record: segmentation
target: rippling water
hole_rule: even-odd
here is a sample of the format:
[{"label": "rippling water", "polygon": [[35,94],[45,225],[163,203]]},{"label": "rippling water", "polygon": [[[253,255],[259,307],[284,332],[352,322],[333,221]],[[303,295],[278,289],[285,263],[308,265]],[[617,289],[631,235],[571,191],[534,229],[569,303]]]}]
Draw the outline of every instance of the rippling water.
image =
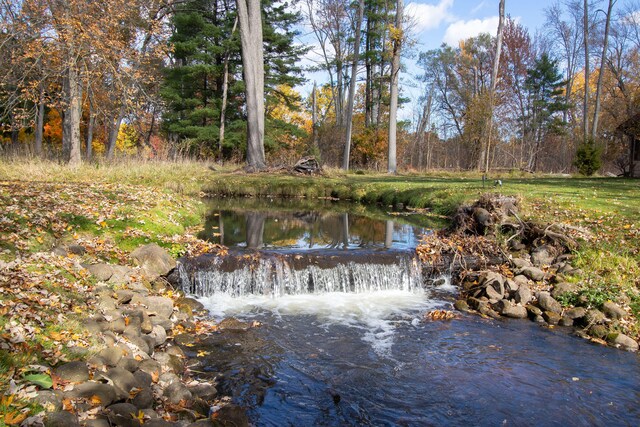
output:
[{"label": "rippling water", "polygon": [[213,302],[215,298],[202,300],[218,315],[261,320],[264,326],[242,333],[218,335],[199,345],[214,350],[215,357],[204,361],[204,369],[223,375],[219,387],[248,409],[255,425],[291,426],[396,425],[640,425],[640,366],[636,355],[590,344],[561,330],[547,330],[527,321],[490,321],[471,316],[447,322],[423,321],[424,312],[435,307],[446,307],[447,303],[431,294],[399,291],[385,291],[362,294],[303,295],[280,298],[255,297]]}]

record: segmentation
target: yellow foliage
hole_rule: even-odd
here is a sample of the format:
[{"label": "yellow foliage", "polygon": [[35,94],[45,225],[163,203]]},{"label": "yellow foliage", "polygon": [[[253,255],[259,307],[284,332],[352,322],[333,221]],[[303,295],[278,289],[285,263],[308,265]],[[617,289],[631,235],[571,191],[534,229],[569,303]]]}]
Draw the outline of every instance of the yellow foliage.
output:
[{"label": "yellow foliage", "polygon": [[117,138],[116,143],[116,148],[120,151],[124,152],[128,154],[133,154],[136,152],[139,138],[139,135],[135,127],[127,123],[123,123],[120,127]]}]

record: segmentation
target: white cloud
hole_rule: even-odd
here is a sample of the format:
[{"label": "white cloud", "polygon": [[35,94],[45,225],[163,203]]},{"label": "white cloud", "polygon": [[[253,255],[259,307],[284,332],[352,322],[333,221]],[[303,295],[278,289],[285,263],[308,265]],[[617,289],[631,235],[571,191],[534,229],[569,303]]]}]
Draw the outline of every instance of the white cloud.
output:
[{"label": "white cloud", "polygon": [[438,28],[443,21],[450,19],[449,9],[453,6],[453,0],[442,0],[437,4],[410,3],[406,6],[405,11],[406,15],[412,18],[415,23],[415,31],[418,33],[423,31]]},{"label": "white cloud", "polygon": [[474,37],[482,33],[488,33],[492,35],[496,35],[499,20],[498,16],[481,19],[477,19],[466,21],[462,20],[451,23],[446,30],[443,38],[443,42],[454,47],[458,46],[459,41]]}]

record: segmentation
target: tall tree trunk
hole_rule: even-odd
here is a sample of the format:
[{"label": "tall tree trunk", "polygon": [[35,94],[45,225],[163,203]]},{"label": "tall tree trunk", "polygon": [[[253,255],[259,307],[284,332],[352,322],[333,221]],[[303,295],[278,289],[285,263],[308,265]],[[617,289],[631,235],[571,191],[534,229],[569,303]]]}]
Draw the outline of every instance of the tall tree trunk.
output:
[{"label": "tall tree trunk", "polygon": [[66,71],[66,75],[64,79],[64,93],[66,104],[63,119],[63,157],[70,167],[78,167],[81,163],[81,142],[80,133],[81,111],[82,85],[76,63],[71,63]]},{"label": "tall tree trunk", "polygon": [[43,153],[43,141],[44,127],[45,105],[45,97],[44,90],[45,89],[41,88],[38,105],[36,110],[35,131],[35,153],[37,157],[42,157]]},{"label": "tall tree trunk", "polygon": [[396,159],[397,143],[397,120],[398,98],[398,84],[400,68],[400,58],[403,35],[402,25],[403,15],[403,0],[397,0],[396,11],[395,31],[393,35],[393,50],[391,71],[389,124],[388,133],[388,173],[393,174],[397,173],[397,163]]},{"label": "tall tree trunk", "polygon": [[505,0],[500,0],[499,5],[499,22],[497,32],[497,36],[496,47],[491,77],[491,84],[489,96],[489,109],[486,128],[488,129],[486,141],[480,155],[479,169],[484,169],[484,174],[488,173],[490,162],[490,155],[491,141],[493,126],[493,115],[496,87],[502,47],[503,32],[505,13]]},{"label": "tall tree trunk", "polygon": [[264,103],[264,75],[263,42],[261,10],[260,0],[236,0],[241,40],[243,71],[245,82],[247,117],[247,167],[258,170],[265,168],[264,135],[265,110]]},{"label": "tall tree trunk", "polygon": [[[222,165],[223,159],[223,147],[225,136],[225,120],[227,104],[229,80],[229,67],[230,51],[225,53],[224,61],[223,88],[222,101],[220,115],[219,137],[218,150],[219,161]],[[231,34],[232,38],[236,30],[238,23],[238,19],[236,16]]]},{"label": "tall tree trunk", "polygon": [[93,138],[95,122],[95,114],[91,97],[89,97],[89,115],[87,128],[86,143],[86,158],[88,162],[92,160],[93,151],[92,147],[93,143]]},{"label": "tall tree trunk", "polygon": [[588,0],[584,0],[583,34],[584,38],[585,67],[584,72],[584,81],[585,79],[583,114],[583,139],[585,143],[589,136],[589,121],[588,108],[590,91],[589,84],[590,67],[589,60],[589,45],[588,41],[589,37],[589,27],[588,4]]},{"label": "tall tree trunk", "polygon": [[112,160],[114,156],[117,142],[117,139],[122,122],[124,118],[125,111],[125,107],[123,104],[120,108],[118,115],[114,123],[113,121],[110,127],[108,139],[108,144],[107,159]]},{"label": "tall tree trunk", "polygon": [[354,101],[356,88],[357,68],[359,60],[359,56],[361,33],[361,28],[364,10],[364,0],[359,0],[358,5],[358,12],[356,22],[356,29],[354,44],[349,91],[348,103],[345,117],[346,117],[345,145],[343,157],[343,169],[348,171],[349,165],[353,112]]},{"label": "tall tree trunk", "polygon": [[315,155],[319,155],[318,136],[318,129],[317,106],[317,93],[316,82],[314,81],[312,96],[312,147]]},{"label": "tall tree trunk", "polygon": [[594,114],[591,133],[591,137],[594,141],[596,140],[598,128],[602,86],[608,47],[608,40],[610,28],[610,21],[613,7],[617,0],[609,0],[606,19],[602,54],[596,90]]}]

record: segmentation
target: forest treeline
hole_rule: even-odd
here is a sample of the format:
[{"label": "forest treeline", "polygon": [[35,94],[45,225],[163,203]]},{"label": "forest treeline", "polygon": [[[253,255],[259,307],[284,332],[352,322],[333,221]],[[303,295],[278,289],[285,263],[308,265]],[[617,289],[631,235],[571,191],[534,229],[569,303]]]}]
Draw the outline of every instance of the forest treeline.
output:
[{"label": "forest treeline", "polygon": [[[304,155],[314,155],[326,165],[347,168],[423,170],[440,169],[506,169],[547,172],[596,171],[602,162],[606,171],[623,174],[629,170],[628,141],[621,136],[620,125],[637,117],[640,110],[640,3],[611,0],[562,0],[545,9],[545,26],[533,33],[508,14],[509,2],[499,1],[500,24],[496,34],[482,34],[450,46],[419,52],[411,18],[401,0],[300,0],[294,3],[277,0],[116,0],[105,2],[79,0],[0,0],[0,156],[25,155],[58,158],[71,163],[128,155],[158,158],[189,157],[239,163],[251,156],[251,146],[257,142],[258,167],[263,167],[260,149],[269,164],[291,164]],[[397,108],[418,90],[422,92],[409,120],[397,121]],[[298,89],[320,70],[327,78],[303,98]],[[314,66],[302,67],[303,58],[314,58]],[[257,60],[265,69],[252,69]],[[259,35],[249,33],[261,24]]]}]

